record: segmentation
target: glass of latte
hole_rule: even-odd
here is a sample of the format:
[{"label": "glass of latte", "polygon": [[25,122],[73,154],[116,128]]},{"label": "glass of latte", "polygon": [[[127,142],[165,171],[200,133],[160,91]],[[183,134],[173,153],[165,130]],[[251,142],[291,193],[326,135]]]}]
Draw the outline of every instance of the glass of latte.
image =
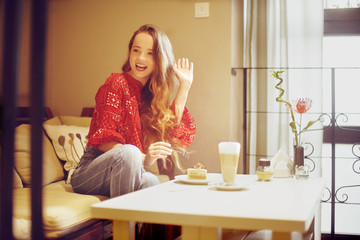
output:
[{"label": "glass of latte", "polygon": [[240,153],[240,143],[236,142],[220,142],[218,145],[219,156],[220,158],[221,171],[224,183],[226,186],[230,186],[234,185],[235,181],[235,177],[237,172],[239,155]]}]

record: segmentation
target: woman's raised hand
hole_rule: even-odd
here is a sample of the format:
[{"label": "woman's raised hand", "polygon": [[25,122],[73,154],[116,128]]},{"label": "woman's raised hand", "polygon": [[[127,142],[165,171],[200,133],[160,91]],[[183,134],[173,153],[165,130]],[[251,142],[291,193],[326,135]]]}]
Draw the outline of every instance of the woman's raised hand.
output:
[{"label": "woman's raised hand", "polygon": [[175,73],[180,83],[180,87],[184,87],[185,89],[189,90],[193,81],[193,69],[194,65],[193,62],[189,62],[189,59],[187,58],[179,58],[176,65],[175,63],[174,66]]},{"label": "woman's raised hand", "polygon": [[147,166],[151,165],[158,159],[165,158],[170,155],[172,154],[171,144],[164,142],[155,142],[149,146],[148,151],[145,157],[144,161],[144,165]]}]

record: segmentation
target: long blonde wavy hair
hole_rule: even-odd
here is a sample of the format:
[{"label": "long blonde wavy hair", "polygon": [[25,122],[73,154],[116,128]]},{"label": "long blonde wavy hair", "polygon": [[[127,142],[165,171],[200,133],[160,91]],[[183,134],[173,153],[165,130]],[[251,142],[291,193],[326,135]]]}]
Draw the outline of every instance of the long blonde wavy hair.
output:
[{"label": "long blonde wavy hair", "polygon": [[175,59],[170,41],[164,32],[154,25],[147,24],[142,26],[136,31],[134,33],[129,43],[128,50],[128,58],[122,68],[123,72],[127,72],[131,70],[129,59],[134,40],[138,33],[145,32],[152,36],[153,40],[153,55],[155,64],[155,68],[146,84],[143,88],[142,93],[142,100],[139,107],[143,136],[143,143],[144,149],[148,149],[151,144],[158,141],[169,142],[174,150],[171,159],[163,159],[163,164],[166,169],[167,167],[166,161],[171,164],[175,163],[179,169],[182,169],[177,152],[186,152],[178,140],[170,136],[170,130],[173,128],[177,121],[177,117],[169,108],[174,98],[178,84],[174,69]]}]

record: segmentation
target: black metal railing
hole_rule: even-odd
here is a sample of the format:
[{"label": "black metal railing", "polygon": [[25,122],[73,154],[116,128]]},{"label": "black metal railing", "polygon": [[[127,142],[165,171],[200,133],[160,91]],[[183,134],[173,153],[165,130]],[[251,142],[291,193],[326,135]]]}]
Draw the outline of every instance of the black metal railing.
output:
[{"label": "black metal railing", "polygon": [[[255,70],[255,71],[264,70],[270,71],[285,70],[291,70],[295,69],[300,70],[308,70],[310,69],[322,71],[326,70],[330,71],[331,85],[331,112],[317,113],[321,120],[323,128],[319,129],[314,129],[310,131],[323,131],[323,144],[330,144],[331,148],[331,152],[330,156],[331,162],[331,182],[324,192],[322,202],[325,204],[331,204],[331,238],[334,239],[335,235],[335,218],[336,214],[335,205],[339,204],[360,205],[360,199],[352,198],[348,190],[360,191],[360,185],[357,183],[345,185],[337,187],[336,182],[336,169],[335,162],[343,157],[336,156],[336,145],[343,144],[351,145],[352,152],[352,156],[346,158],[351,161],[353,161],[352,166],[353,173],[360,174],[360,121],[354,126],[342,126],[341,122],[348,122],[349,116],[345,113],[337,113],[335,108],[336,96],[336,70],[342,70],[353,69],[360,70],[360,67],[324,67],[302,68],[281,67],[277,68],[259,67],[253,67],[251,68],[231,68],[232,75],[236,76],[238,72],[242,72],[243,88],[243,130],[244,134],[243,139],[243,168],[249,172],[249,161],[250,157],[273,157],[271,156],[264,156],[264,153],[253,153],[249,152],[249,146],[248,141],[249,137],[248,130],[248,118],[249,114],[280,114],[282,113],[264,112],[256,112],[248,110],[248,104],[250,100],[248,95],[249,89],[249,72]],[[313,156],[314,151],[314,147],[310,142],[304,143],[305,151],[305,164],[310,166],[311,171],[315,171],[316,165],[314,159],[323,159],[323,156]],[[360,111],[350,115],[360,115]],[[360,81],[360,73],[358,77]]]}]

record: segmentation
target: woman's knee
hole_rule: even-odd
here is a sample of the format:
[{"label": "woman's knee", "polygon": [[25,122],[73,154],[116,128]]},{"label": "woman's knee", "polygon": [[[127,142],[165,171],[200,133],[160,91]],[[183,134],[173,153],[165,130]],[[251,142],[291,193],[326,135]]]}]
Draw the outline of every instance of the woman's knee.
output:
[{"label": "woman's knee", "polygon": [[160,182],[157,176],[149,172],[144,172],[142,178],[141,184],[140,188],[142,188],[140,189],[150,187],[155,185],[160,184]]},{"label": "woman's knee", "polygon": [[123,156],[123,160],[125,164],[137,167],[142,168],[143,163],[143,159],[142,154],[139,148],[133,145],[127,144],[120,146],[122,155]]}]

